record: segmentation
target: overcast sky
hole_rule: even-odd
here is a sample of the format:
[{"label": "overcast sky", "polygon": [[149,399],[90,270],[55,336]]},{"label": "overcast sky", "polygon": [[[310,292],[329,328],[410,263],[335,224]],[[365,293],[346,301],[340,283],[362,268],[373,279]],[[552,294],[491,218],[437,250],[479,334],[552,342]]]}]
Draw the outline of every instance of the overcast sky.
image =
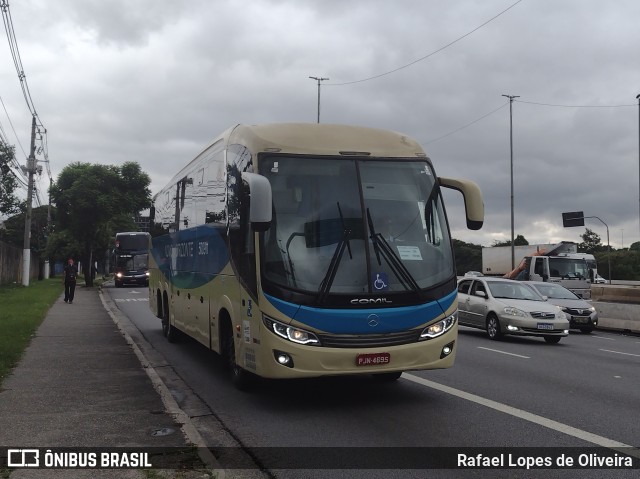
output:
[{"label": "overcast sky", "polygon": [[[485,246],[510,238],[509,101],[501,95],[520,95],[513,104],[515,231],[534,243],[579,240],[584,228],[562,228],[561,212],[581,210],[608,223],[612,245],[619,248],[640,240],[638,95],[640,91],[640,3],[636,0],[523,0],[481,28],[477,28],[513,5],[517,0],[145,0],[13,0],[10,11],[27,82],[40,119],[47,129],[50,165],[54,181],[64,166],[76,161],[111,164],[137,160],[151,178],[154,195],[216,135],[236,123],[316,122],[317,84],[309,76],[328,77],[321,89],[321,121],[386,128],[406,133],[423,144],[439,175],[468,178],[478,183],[484,194],[486,218],[482,231],[466,231],[461,196],[445,193],[453,237]],[[29,149],[31,119],[4,34],[0,40],[0,94],[17,134],[17,140],[4,110],[0,108],[0,123],[22,164]],[[600,221],[588,218],[587,223],[606,242],[606,229]],[[45,204],[48,179],[45,172],[38,183]],[[409,66],[371,80],[362,81],[413,63]]]}]

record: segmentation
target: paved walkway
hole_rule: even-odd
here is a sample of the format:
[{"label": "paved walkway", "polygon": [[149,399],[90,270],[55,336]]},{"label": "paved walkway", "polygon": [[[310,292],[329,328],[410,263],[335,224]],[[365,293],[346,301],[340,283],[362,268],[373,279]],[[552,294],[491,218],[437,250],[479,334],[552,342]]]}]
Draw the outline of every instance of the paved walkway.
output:
[{"label": "paved walkway", "polygon": [[[174,416],[167,412],[160,395],[142,366],[133,348],[127,342],[104,307],[96,289],[77,287],[73,304],[64,304],[62,295],[51,308],[13,374],[5,380],[0,389],[0,447],[16,448],[87,447],[175,447],[188,449],[188,442]],[[150,477],[147,473],[136,469],[102,470],[38,470],[14,469],[9,478],[36,477],[40,478],[85,477]],[[195,476],[178,473],[178,477],[208,477],[204,468]],[[170,471],[155,471],[160,474],[152,477],[173,477]],[[0,478],[8,472],[0,467]],[[193,459],[198,464],[198,458],[192,453]]]}]

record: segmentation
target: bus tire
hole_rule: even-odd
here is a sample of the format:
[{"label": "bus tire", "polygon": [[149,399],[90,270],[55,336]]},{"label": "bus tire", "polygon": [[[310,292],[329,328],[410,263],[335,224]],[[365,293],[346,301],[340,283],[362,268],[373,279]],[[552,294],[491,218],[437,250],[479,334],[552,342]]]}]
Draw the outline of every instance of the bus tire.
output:
[{"label": "bus tire", "polygon": [[171,325],[168,304],[165,304],[162,313],[162,326],[163,334],[169,343],[176,343],[178,340],[179,332],[175,327]]},{"label": "bus tire", "polygon": [[392,382],[397,380],[401,377],[402,373],[402,371],[397,371],[399,372],[378,373],[373,375],[373,377],[376,381],[383,382]]},{"label": "bus tire", "polygon": [[225,337],[224,351],[227,367],[229,368],[231,381],[235,388],[242,391],[245,391],[249,389],[253,381],[252,374],[240,367],[236,360],[236,354],[233,330],[230,326]]},{"label": "bus tire", "polygon": [[123,287],[123,283],[120,281],[115,280],[115,286],[116,288],[120,288]]}]

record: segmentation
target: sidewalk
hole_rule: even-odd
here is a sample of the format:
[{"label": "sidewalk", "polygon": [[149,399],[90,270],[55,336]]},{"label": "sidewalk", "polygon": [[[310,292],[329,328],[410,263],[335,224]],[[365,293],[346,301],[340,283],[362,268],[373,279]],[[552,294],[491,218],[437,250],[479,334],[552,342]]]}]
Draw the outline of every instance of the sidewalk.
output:
[{"label": "sidewalk", "polygon": [[[133,347],[129,345],[105,309],[95,288],[77,287],[73,304],[64,304],[62,295],[53,305],[12,375],[5,380],[0,391],[0,446],[12,448],[107,447],[172,447],[188,449],[190,445],[174,417],[167,412],[160,395],[140,363]],[[151,477],[142,470],[128,469],[40,470],[14,469],[10,479],[25,477],[110,477],[143,478]],[[179,474],[179,477],[202,477],[206,469],[193,452],[194,460],[201,468],[197,476]],[[167,470],[157,477],[174,477]],[[0,477],[5,477],[6,470],[0,469]]]}]

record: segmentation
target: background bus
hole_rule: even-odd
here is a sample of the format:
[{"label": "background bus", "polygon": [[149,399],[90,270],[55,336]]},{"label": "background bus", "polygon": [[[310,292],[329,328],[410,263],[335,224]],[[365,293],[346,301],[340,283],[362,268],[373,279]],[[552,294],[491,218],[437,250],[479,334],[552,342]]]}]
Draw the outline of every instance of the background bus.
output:
[{"label": "background bus", "polygon": [[116,234],[115,243],[115,248],[113,254],[113,267],[115,286],[120,288],[126,284],[136,284],[148,286],[149,282],[148,260],[149,244],[150,235],[146,232],[122,232]]},{"label": "background bus", "polygon": [[149,305],[161,320],[164,333],[171,342],[182,332],[227,358],[234,383],[241,388],[254,374],[272,379],[347,374],[373,374],[380,379],[397,379],[404,370],[447,368],[454,363],[457,334],[456,274],[449,229],[440,190],[441,185],[464,193],[468,228],[479,229],[484,215],[481,193],[473,182],[436,177],[430,160],[415,141],[399,133],[375,129],[323,124],[276,124],[256,126],[237,125],[224,133],[178,173],[155,197],[151,213],[151,236]]}]

